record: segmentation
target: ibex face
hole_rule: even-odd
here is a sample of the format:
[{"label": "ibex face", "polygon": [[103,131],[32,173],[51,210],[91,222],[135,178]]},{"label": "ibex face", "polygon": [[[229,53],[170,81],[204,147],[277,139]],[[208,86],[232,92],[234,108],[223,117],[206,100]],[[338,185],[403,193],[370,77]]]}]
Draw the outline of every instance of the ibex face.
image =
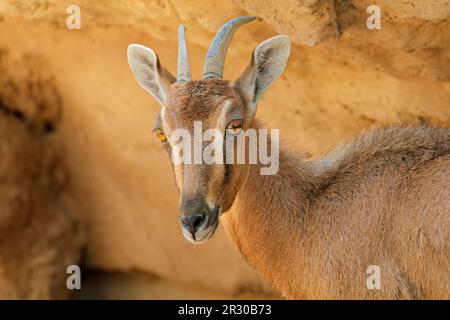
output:
[{"label": "ibex face", "polygon": [[[226,149],[230,147],[224,143],[227,137],[240,135],[247,129],[252,127],[257,103],[263,92],[284,71],[290,52],[290,42],[287,36],[277,36],[264,41],[254,50],[251,62],[240,78],[235,83],[222,80],[224,59],[232,37],[237,27],[254,19],[254,17],[238,17],[224,24],[217,33],[208,51],[204,67],[203,80],[191,81],[185,38],[184,26],[179,27],[178,71],[176,79],[160,64],[157,55],[150,49],[140,45],[130,45],[128,49],[128,59],[131,69],[140,85],[154,96],[159,102],[162,108],[156,120],[154,131],[166,150],[170,153],[176,181],[181,196],[180,211],[180,222],[184,236],[191,242],[198,243],[210,238],[217,228],[219,215],[230,208],[247,174],[248,165],[228,164],[225,160],[220,163],[205,163],[197,157],[200,149],[200,156],[207,146],[203,141],[196,145],[196,135],[200,125],[203,132],[213,128],[223,140],[220,148]],[[180,129],[184,133],[182,137],[184,142],[186,134],[193,138],[189,142],[190,150],[183,149],[184,156],[192,162],[174,161],[173,154],[180,155]]]}]

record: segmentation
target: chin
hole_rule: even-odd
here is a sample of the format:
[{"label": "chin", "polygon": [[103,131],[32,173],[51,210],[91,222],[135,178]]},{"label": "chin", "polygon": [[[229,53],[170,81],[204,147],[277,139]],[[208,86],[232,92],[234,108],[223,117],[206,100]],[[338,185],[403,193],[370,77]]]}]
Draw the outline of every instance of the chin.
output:
[{"label": "chin", "polygon": [[201,244],[205,242],[211,238],[214,234],[218,226],[219,221],[217,218],[214,223],[211,225],[206,227],[199,230],[195,233],[195,239],[192,234],[186,230],[182,228],[182,232],[185,239],[194,244]]}]

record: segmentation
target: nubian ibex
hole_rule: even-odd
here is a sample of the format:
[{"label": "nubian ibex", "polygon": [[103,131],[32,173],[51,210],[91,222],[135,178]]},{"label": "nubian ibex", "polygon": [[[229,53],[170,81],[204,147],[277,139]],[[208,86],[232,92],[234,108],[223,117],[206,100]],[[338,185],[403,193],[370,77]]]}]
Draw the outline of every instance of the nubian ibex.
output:
[{"label": "nubian ibex", "polygon": [[[421,125],[402,125],[376,129],[362,134],[318,160],[311,160],[279,147],[278,173],[263,176],[260,171],[261,164],[199,163],[173,163],[176,183],[180,193],[180,222],[184,237],[197,244],[212,236],[220,220],[248,263],[282,294],[290,299],[347,299],[397,299],[450,298],[450,129]],[[202,80],[191,80],[184,26],[179,27],[178,70],[177,79],[160,64],[158,57],[150,48],[133,44],[128,47],[128,61],[138,83],[158,100],[162,108],[156,120],[154,131],[165,149],[172,154],[179,143],[171,135],[179,127],[193,134],[194,122],[200,121],[204,129],[216,129],[225,137],[238,137],[251,129],[259,131],[263,128],[255,118],[257,103],[268,86],[282,74],[290,54],[290,39],[282,35],[268,39],[255,48],[250,63],[239,79],[233,82],[222,80],[225,56],[236,28],[254,19],[250,17],[238,17],[224,24],[214,38],[207,53]],[[369,266],[378,266],[380,288],[370,288],[367,284]]]}]

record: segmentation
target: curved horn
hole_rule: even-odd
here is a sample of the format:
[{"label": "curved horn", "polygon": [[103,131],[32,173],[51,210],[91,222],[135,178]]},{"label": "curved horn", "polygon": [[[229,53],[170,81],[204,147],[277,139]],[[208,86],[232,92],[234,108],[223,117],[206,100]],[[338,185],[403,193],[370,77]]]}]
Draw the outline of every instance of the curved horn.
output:
[{"label": "curved horn", "polygon": [[178,55],[177,78],[177,82],[181,83],[190,81],[191,79],[189,63],[188,58],[186,42],[185,35],[185,29],[184,25],[180,25],[178,29]]},{"label": "curved horn", "polygon": [[216,34],[208,50],[205,61],[203,73],[203,79],[218,78],[223,78],[223,67],[226,54],[232,38],[234,33],[238,27],[255,19],[257,17],[249,16],[241,16],[233,19],[225,23],[219,30]]}]

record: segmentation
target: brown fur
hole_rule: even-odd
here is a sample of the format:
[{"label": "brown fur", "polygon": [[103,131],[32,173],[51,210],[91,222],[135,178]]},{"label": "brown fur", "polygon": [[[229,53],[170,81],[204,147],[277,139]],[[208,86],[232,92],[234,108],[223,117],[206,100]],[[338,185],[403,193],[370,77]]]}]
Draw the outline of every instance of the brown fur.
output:
[{"label": "brown fur", "polygon": [[[260,176],[258,165],[230,165],[226,175],[220,165],[185,165],[181,171],[183,186],[192,194],[207,194],[213,189],[215,199],[227,213],[222,216],[222,220],[231,237],[250,265],[287,298],[300,299],[387,299],[450,298],[450,130],[443,128],[398,126],[374,130],[363,134],[317,161],[306,160],[290,151],[280,150],[280,171],[274,176]],[[162,121],[167,128],[192,128],[193,120],[202,120],[205,127],[214,127],[224,100],[229,99],[245,114],[246,104],[237,90],[221,79],[172,85]],[[381,290],[370,290],[366,288],[367,268],[371,265],[378,265],[381,270]],[[260,128],[256,121],[248,118],[245,127]],[[186,191],[179,185],[183,197]]]},{"label": "brown fur", "polygon": [[[192,81],[188,83],[172,85],[169,93],[169,97],[159,124],[156,126],[163,126],[167,136],[171,135],[172,130],[178,128],[184,128],[193,133],[193,121],[202,121],[203,129],[214,128],[218,126],[217,121],[225,101],[232,100],[236,110],[245,115],[247,111],[245,105],[237,91],[226,81],[214,79],[204,81]],[[180,168],[174,168],[182,198],[187,198],[200,194],[207,198],[218,199],[224,211],[228,210],[231,206],[238,190],[244,180],[246,172],[242,170],[245,165],[226,165],[226,171],[223,165],[208,165],[204,164],[190,165],[185,164]],[[252,126],[251,120],[245,123],[245,128]],[[171,145],[166,145],[169,151]]]},{"label": "brown fur", "polygon": [[[450,298],[450,130],[425,127],[393,127],[367,132],[319,161],[306,161],[291,152],[280,152],[280,172],[273,176],[261,176],[256,168],[251,169],[230,213],[223,216],[222,220],[247,261],[286,297],[296,299],[369,299]],[[381,269],[381,290],[368,290],[366,286],[366,268],[371,265],[379,265]]]}]

